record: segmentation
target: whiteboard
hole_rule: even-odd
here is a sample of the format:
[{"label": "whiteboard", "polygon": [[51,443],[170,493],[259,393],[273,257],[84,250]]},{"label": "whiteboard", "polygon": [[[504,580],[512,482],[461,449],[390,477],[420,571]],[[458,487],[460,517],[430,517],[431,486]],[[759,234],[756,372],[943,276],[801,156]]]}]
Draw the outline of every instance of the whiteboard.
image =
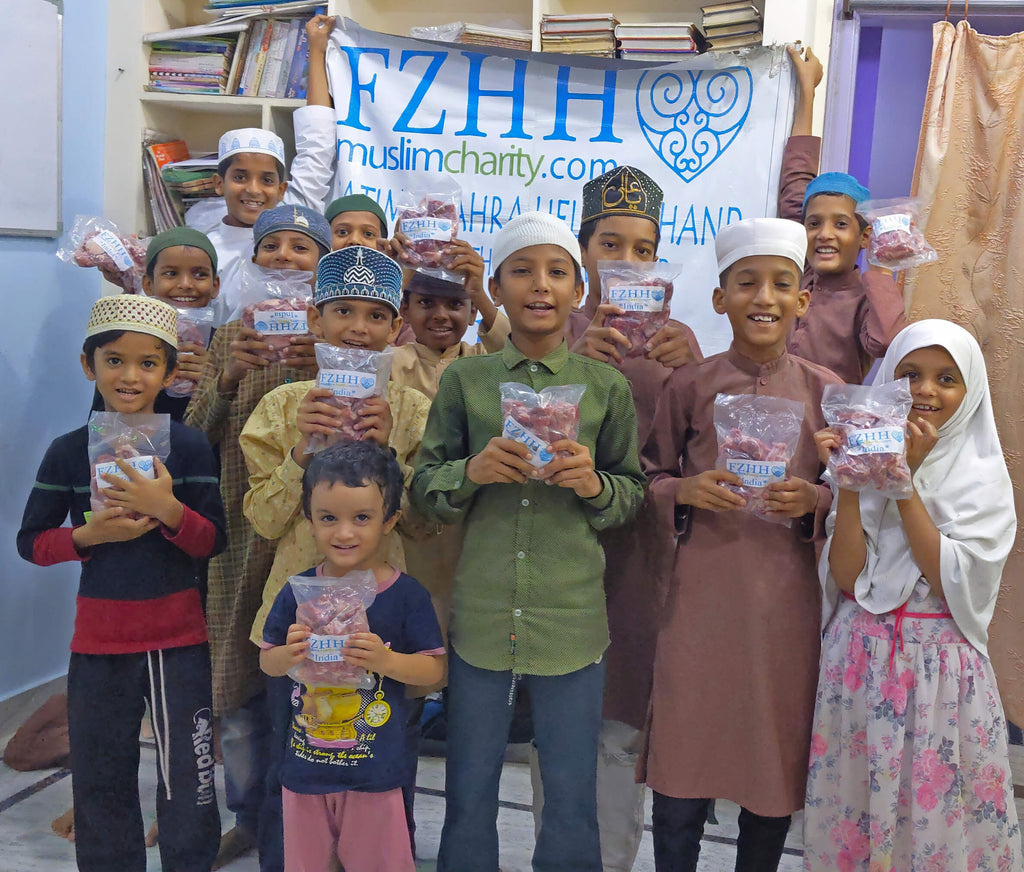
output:
[{"label": "whiteboard", "polygon": [[53,0],[0,0],[0,21],[4,21],[4,49],[0,53],[0,82],[6,83],[0,94],[0,114],[7,132],[0,139],[0,235],[20,235],[54,237],[60,235],[60,151],[61,5]]}]

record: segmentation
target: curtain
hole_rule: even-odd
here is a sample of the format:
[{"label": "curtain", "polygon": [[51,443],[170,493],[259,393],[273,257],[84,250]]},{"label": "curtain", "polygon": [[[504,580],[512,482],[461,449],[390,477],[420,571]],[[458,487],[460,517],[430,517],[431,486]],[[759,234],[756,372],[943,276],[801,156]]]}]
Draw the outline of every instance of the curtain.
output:
[{"label": "curtain", "polygon": [[[934,24],[932,64],[914,177],[914,190],[926,207],[922,219],[926,236],[940,256],[936,262],[909,272],[905,285],[910,320],[935,317],[951,319],[972,331],[984,351],[1000,437],[1013,483],[1018,517],[1023,519],[1024,497],[1024,214],[1019,213],[1024,193],[1024,34],[994,37],[976,33],[965,20],[954,26],[946,21]],[[1019,526],[1017,540],[1005,569],[992,627],[989,647],[1007,714],[1016,724],[1024,724],[1024,535]]]}]

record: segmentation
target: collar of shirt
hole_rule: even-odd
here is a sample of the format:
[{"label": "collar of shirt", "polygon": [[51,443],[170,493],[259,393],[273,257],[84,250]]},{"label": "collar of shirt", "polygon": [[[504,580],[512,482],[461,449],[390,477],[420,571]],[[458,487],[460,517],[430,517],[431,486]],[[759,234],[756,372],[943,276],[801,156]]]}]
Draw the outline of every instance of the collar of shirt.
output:
[{"label": "collar of shirt", "polygon": [[752,376],[766,379],[778,373],[788,358],[788,353],[784,352],[776,359],[763,363],[759,363],[741,354],[732,344],[727,353],[728,360],[740,370]]},{"label": "collar of shirt", "polygon": [[538,363],[544,367],[553,374],[557,374],[564,366],[569,358],[569,351],[567,343],[564,339],[558,347],[543,358],[535,361],[522,353],[514,344],[511,337],[506,343],[501,353],[503,362],[507,369],[511,371],[524,362],[529,361]]},{"label": "collar of shirt", "polygon": [[441,352],[436,351],[417,341],[409,344],[415,351],[421,362],[428,365],[435,366],[441,362],[449,362],[461,356],[462,350],[462,341]]},{"label": "collar of shirt", "polygon": [[861,289],[861,274],[859,268],[855,266],[852,270],[839,274],[814,274],[810,286],[812,293],[812,303],[814,298],[814,293],[838,293],[846,291]]}]

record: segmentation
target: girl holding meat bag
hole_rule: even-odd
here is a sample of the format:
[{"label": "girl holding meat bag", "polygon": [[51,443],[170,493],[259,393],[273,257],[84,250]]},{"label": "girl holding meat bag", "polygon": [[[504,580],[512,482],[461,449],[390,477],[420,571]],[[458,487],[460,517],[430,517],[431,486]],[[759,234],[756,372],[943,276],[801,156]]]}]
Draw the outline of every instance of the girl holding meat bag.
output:
[{"label": "girl holding meat bag", "polygon": [[[929,868],[982,870],[1021,869],[1020,836],[1008,759],[1006,724],[985,646],[1004,564],[1013,542],[1016,524],[1011,487],[993,417],[984,361],[978,344],[964,329],[943,320],[925,320],[906,327],[895,339],[881,364],[880,383],[907,377],[914,400],[908,423],[907,454],[914,490],[906,500],[839,489],[826,525],[830,534],[818,568],[824,591],[825,630],[813,728],[805,814],[805,869],[813,870],[911,869],[928,857]],[[839,445],[836,432],[828,427],[815,435],[823,461]]]}]

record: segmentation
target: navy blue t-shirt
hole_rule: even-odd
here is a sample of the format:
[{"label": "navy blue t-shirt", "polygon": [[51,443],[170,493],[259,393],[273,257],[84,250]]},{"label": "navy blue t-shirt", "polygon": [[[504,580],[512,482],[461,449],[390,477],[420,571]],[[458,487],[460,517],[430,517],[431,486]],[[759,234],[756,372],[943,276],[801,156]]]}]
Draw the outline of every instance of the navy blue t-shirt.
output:
[{"label": "navy blue t-shirt", "polygon": [[[281,769],[281,784],[298,794],[325,794],[351,790],[378,792],[401,787],[408,779],[405,760],[405,727],[408,711],[404,683],[374,674],[374,687],[369,690],[331,689],[311,694],[306,686],[298,683],[293,686],[289,749]],[[381,589],[367,611],[368,627],[396,652],[408,654],[440,651],[444,645],[429,594],[414,578],[399,572],[393,582]],[[276,647],[285,644],[289,626],[295,623],[297,603],[290,584],[286,584],[277,596],[264,625],[264,641]],[[315,568],[300,574],[307,577],[317,575]]]}]

